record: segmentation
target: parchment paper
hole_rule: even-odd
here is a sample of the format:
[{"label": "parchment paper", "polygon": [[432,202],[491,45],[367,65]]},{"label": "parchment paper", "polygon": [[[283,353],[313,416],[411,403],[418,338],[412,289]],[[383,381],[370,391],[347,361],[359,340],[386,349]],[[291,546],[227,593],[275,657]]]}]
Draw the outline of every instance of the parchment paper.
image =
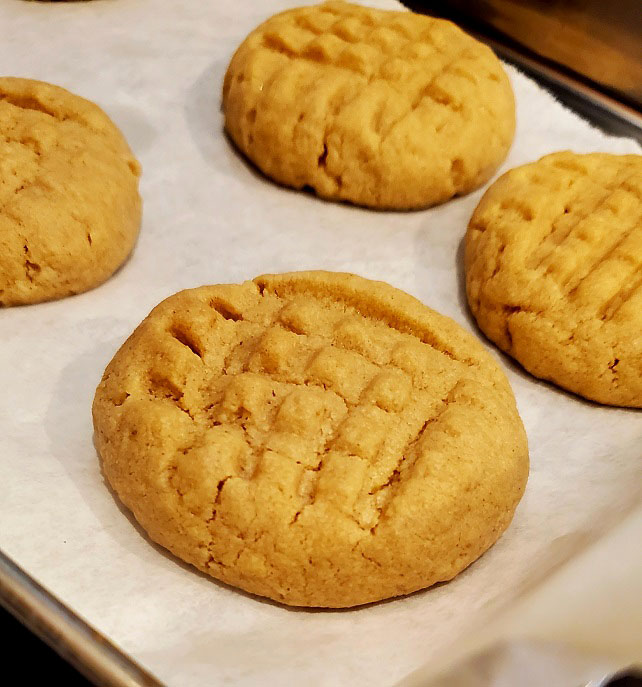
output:
[{"label": "parchment paper", "polygon": [[[119,505],[103,481],[92,439],[90,403],[103,369],[123,340],[157,302],[179,289],[209,283],[236,282],[264,272],[317,268],[350,271],[391,282],[476,332],[466,309],[461,283],[461,240],[481,191],[426,212],[382,213],[329,203],[278,187],[256,174],[231,147],[221,131],[220,92],[224,70],[237,44],[259,21],[290,4],[285,1],[95,0],[85,3],[40,3],[6,0],[0,6],[0,72],[55,82],[99,103],[121,127],[143,165],[144,223],[134,256],[108,283],[91,292],[55,303],[0,310],[0,546],[38,580],[168,684],[193,686],[225,684],[390,685],[453,646],[463,632],[492,614],[623,515],[640,496],[642,421],[640,412],[596,406],[531,378],[502,356],[530,439],[532,469],[529,484],[512,526],[493,549],[451,583],[409,597],[353,611],[321,612],[291,610],[239,593],[197,573],[150,543]],[[504,170],[558,149],[636,152],[634,142],[607,138],[563,108],[527,78],[510,69],[518,103],[518,132]]]}]

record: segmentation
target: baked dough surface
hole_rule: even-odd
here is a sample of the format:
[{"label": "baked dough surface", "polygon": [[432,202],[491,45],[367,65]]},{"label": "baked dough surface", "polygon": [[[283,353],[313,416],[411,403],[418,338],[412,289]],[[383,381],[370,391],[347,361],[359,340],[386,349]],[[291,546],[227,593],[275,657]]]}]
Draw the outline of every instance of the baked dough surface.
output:
[{"label": "baked dough surface", "polygon": [[490,547],[507,527],[523,491],[529,469],[526,437],[505,375],[477,341],[453,322],[391,286],[350,275],[320,271],[262,276],[239,285],[207,286],[175,294],[155,308],[112,359],[97,390],[93,410],[97,444],[108,480],[154,541],[221,581],[286,604],[331,607],[352,606],[412,592],[456,575]]}]

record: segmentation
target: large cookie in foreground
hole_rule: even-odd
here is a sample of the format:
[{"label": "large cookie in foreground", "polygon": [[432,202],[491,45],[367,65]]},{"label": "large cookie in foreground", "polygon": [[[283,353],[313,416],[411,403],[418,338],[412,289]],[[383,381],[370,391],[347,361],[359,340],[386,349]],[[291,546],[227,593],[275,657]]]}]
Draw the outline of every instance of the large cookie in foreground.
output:
[{"label": "large cookie in foreground", "polygon": [[141,201],[138,191],[140,167],[119,130],[98,106],[57,86],[23,78],[1,77],[0,82],[0,306],[20,305],[61,298],[88,290],[105,281],[128,257],[137,238],[141,217]]},{"label": "large cookie in foreground", "polygon": [[239,285],[208,286],[181,292],[158,305],[116,354],[97,389],[93,409],[97,445],[108,481],[154,540],[213,577],[243,589],[293,606],[346,607],[405,594],[453,577],[489,548],[507,527],[525,487],[528,470],[527,441],[506,376],[479,343],[456,324],[391,286],[350,275],[322,271],[263,276]]},{"label": "large cookie in foreground", "polygon": [[488,189],[470,221],[466,241],[466,279],[469,304],[483,332],[533,374],[595,401],[611,405],[642,407],[642,156],[559,152],[508,172]]},{"label": "large cookie in foreground", "polygon": [[268,176],[285,185],[300,189],[309,186],[321,197],[377,208],[406,209],[426,207],[468,192],[486,182],[504,158],[513,140],[515,125],[514,96],[507,76],[493,52],[450,22],[404,11],[382,11],[341,2],[331,2],[321,5],[294,9],[270,18],[251,33],[236,51],[225,76],[223,98],[226,130],[239,149]]}]

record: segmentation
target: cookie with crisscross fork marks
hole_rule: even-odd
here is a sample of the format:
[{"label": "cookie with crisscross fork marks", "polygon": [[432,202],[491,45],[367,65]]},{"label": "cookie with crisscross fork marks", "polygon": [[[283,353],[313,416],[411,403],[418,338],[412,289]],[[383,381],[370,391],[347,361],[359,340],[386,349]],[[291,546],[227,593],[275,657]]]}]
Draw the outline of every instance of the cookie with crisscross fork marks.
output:
[{"label": "cookie with crisscross fork marks", "polygon": [[606,404],[642,407],[642,156],[559,152],[508,172],[492,185],[482,199],[469,224],[466,242],[466,277],[469,304],[483,332],[533,374],[593,400]]},{"label": "cookie with crisscross fork marks", "polygon": [[136,330],[107,367],[93,404],[96,441],[108,480],[153,539],[208,574],[242,589],[292,605],[344,607],[404,594],[453,577],[491,546],[507,527],[524,489],[529,466],[526,437],[506,377],[480,344],[453,322],[389,285],[346,274],[303,272],[264,276],[239,285],[209,286],[178,293],[160,304]]},{"label": "cookie with crisscross fork marks", "polygon": [[319,196],[379,208],[404,209],[426,207],[465,193],[486,182],[504,158],[513,139],[515,122],[513,93],[506,74],[492,51],[447,21],[403,11],[382,11],[341,2],[330,2],[322,5],[295,9],[272,17],[251,33],[237,50],[227,70],[223,91],[225,127],[238,148],[268,176],[289,187],[313,189]]},{"label": "cookie with crisscross fork marks", "polygon": [[140,167],[119,130],[98,106],[57,86],[22,78],[0,77],[0,306],[25,304],[60,298],[85,291],[105,281],[128,258],[138,235],[141,218],[141,201],[138,191]]}]

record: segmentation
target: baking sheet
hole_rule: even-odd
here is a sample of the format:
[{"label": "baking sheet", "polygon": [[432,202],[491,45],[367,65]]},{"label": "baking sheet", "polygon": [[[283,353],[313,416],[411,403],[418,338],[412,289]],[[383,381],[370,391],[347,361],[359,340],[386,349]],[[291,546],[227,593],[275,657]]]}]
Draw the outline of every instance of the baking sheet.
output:
[{"label": "baking sheet", "polygon": [[[122,341],[158,301],[179,289],[209,283],[241,281],[267,271],[320,268],[350,271],[391,282],[474,331],[462,290],[461,243],[469,217],[483,190],[426,212],[380,213],[326,202],[275,186],[252,170],[231,147],[221,131],[220,90],[224,71],[236,45],[263,18],[294,3],[237,0],[233,3],[153,0],[95,0],[85,3],[36,3],[8,0],[0,5],[0,72],[55,82],[99,103],[124,131],[143,166],[144,223],[134,257],[108,282],[96,290],[63,301],[0,311],[0,543],[0,547],[38,580],[169,685],[224,684],[390,685],[455,645],[462,633],[483,621],[622,516],[639,500],[642,471],[642,413],[593,405],[529,377],[502,355],[530,440],[532,469],[527,491],[510,529],[492,550],[451,583],[398,600],[350,611],[295,611],[234,591],[196,572],[149,542],[104,484],[92,440],[90,403],[102,371]],[[518,106],[518,136],[503,170],[555,150],[639,152],[634,142],[607,138],[561,106],[529,80],[510,69]]]}]

